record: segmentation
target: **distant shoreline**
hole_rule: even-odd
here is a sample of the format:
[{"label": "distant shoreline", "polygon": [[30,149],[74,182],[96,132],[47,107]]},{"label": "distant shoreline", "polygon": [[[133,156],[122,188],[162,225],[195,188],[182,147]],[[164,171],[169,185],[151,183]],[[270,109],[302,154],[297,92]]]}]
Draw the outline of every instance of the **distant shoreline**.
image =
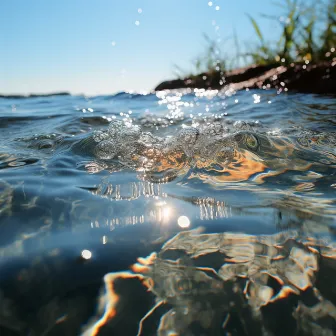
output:
[{"label": "distant shoreline", "polygon": [[5,94],[0,94],[0,98],[11,99],[15,99],[34,98],[44,97],[61,96],[68,96],[72,95],[68,92],[53,92],[55,93],[37,94],[30,94],[26,95],[14,94],[9,94],[3,95]]}]

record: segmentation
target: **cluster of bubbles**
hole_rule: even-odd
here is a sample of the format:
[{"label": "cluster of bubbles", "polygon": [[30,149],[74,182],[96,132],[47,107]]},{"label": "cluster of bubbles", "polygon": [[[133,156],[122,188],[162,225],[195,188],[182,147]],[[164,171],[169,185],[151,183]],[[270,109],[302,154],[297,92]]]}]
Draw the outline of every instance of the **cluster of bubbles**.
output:
[{"label": "cluster of bubbles", "polygon": [[229,175],[236,180],[241,180],[244,174],[244,180],[256,173],[262,173],[266,166],[281,171],[290,167],[296,170],[304,169],[307,162],[331,165],[336,163],[336,156],[332,149],[336,142],[336,134],[312,131],[286,130],[279,132],[271,132],[260,123],[239,121],[233,122],[227,120],[195,121],[189,126],[183,125],[175,135],[160,136],[144,131],[141,126],[115,119],[110,124],[106,130],[95,131],[92,136],[93,152],[96,159],[95,165],[101,165],[101,169],[86,167],[92,172],[97,172],[103,169],[114,171],[126,168],[134,169],[145,174],[142,178],[158,182],[167,182],[179,176],[188,172],[190,168],[211,171],[215,174]]},{"label": "cluster of bubbles", "polygon": [[[243,138],[252,149],[256,147],[258,142],[256,138],[250,133],[239,133],[230,134],[228,127],[218,122],[207,124],[201,124],[197,127],[184,127],[173,137],[169,136],[165,138],[156,136],[149,132],[143,132],[139,125],[135,125],[130,123],[126,124],[118,120],[113,120],[106,131],[96,131],[93,135],[93,139],[95,143],[94,154],[98,160],[108,160],[117,159],[121,162],[126,162],[130,160],[133,164],[137,163],[139,167],[151,169],[156,167],[160,171],[160,166],[164,161],[167,166],[180,166],[184,163],[190,163],[190,160],[198,158],[202,161],[213,160],[220,164],[224,164],[232,160],[238,142]],[[248,124],[241,122],[235,123],[235,129],[242,130],[249,128]]]}]

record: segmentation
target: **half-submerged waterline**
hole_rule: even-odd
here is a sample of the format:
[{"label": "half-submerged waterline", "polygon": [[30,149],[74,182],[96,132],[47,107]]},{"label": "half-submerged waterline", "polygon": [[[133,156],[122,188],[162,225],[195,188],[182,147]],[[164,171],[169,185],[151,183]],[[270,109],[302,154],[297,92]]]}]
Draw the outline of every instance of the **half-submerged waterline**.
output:
[{"label": "half-submerged waterline", "polygon": [[335,98],[297,94],[281,95],[271,91],[222,92],[196,89],[143,95],[123,93],[113,96],[88,97],[72,96],[0,100],[0,334],[13,335],[179,335],[333,335],[336,322],[336,294],[334,284],[336,278],[335,241],[336,224],[335,181],[336,161]]}]

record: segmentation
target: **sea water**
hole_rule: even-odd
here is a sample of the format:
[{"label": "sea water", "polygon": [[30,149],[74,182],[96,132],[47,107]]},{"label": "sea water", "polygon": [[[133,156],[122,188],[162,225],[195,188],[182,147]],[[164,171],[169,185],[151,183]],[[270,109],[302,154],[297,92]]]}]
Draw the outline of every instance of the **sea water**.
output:
[{"label": "sea water", "polygon": [[336,323],[336,101],[334,97],[292,93],[279,93],[274,90],[224,91],[193,89],[141,94],[123,92],[104,96],[59,96],[0,99],[0,335],[7,335],[334,335]]}]

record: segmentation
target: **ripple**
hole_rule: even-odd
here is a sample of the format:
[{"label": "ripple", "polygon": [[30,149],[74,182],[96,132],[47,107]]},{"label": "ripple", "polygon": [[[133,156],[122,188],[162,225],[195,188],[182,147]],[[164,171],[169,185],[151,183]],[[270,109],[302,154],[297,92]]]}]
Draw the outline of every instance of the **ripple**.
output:
[{"label": "ripple", "polygon": [[[281,232],[274,235],[257,236],[230,232],[205,234],[199,229],[182,231],[164,243],[160,250],[145,257],[139,257],[136,263],[130,267],[130,271],[122,271],[109,273],[104,276],[105,292],[100,298],[100,302],[105,302],[105,312],[95,320],[83,335],[98,335],[103,327],[111,326],[128,304],[135,312],[136,306],[132,304],[134,297],[130,298],[119,292],[120,284],[127,286],[128,279],[138,280],[155,298],[154,304],[138,322],[138,335],[146,333],[147,322],[155,313],[161,317],[157,330],[158,334],[173,333],[182,335],[190,333],[192,323],[200,324],[203,329],[211,330],[215,323],[230,331],[228,321],[234,312],[238,312],[243,325],[254,331],[275,302],[288,301],[289,297],[295,296],[303,300],[305,293],[314,304],[307,307],[301,301],[293,305],[281,306],[293,315],[296,320],[295,327],[298,332],[306,327],[303,319],[314,320],[321,318],[331,318],[334,324],[336,320],[336,308],[333,303],[325,299],[316,287],[316,277],[323,267],[322,259],[336,259],[336,245],[325,239],[317,239],[311,236],[305,237],[294,231]],[[330,325],[321,323],[318,328],[322,334],[331,334]],[[272,323],[259,328],[271,333],[277,329]],[[216,266],[215,253],[219,254],[220,265]],[[162,313],[161,306],[169,306]],[[218,319],[219,310],[223,320]]]},{"label": "ripple", "polygon": [[[290,137],[267,134],[269,132],[263,128],[240,121],[230,125],[226,122],[205,123],[195,127],[191,126],[182,128],[173,135],[166,137],[160,137],[150,132],[144,132],[139,125],[135,125],[127,120],[125,122],[117,120],[110,122],[107,130],[98,130],[93,133],[93,139],[95,144],[91,141],[93,147],[92,155],[105,164],[108,171],[109,162],[115,161],[127,168],[131,167],[137,171],[141,171],[154,178],[156,173],[163,174],[167,171],[167,176],[171,176],[171,172],[175,170],[175,175],[185,174],[188,167],[190,178],[197,178],[210,183],[221,184],[229,182],[242,182],[250,179],[257,183],[264,183],[266,178],[281,175],[290,170],[299,171],[306,171],[314,165],[329,165],[334,166],[336,162],[336,156],[330,152],[334,151],[335,141],[335,134],[318,132],[303,132],[297,131],[295,136],[292,131]],[[98,161],[95,166],[103,167]],[[88,167],[91,173],[94,171]],[[313,145],[308,140],[312,141]]]}]

